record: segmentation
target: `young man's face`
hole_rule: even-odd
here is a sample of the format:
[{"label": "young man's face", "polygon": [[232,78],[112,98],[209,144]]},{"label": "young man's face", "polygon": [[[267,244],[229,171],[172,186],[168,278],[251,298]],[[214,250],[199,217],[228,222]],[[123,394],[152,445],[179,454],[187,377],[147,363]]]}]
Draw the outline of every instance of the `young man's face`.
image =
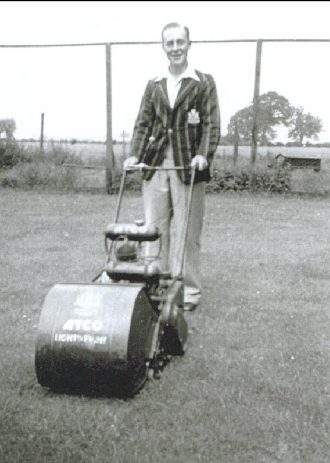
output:
[{"label": "young man's face", "polygon": [[163,48],[170,62],[170,66],[173,68],[182,67],[187,64],[187,57],[190,46],[186,31],[185,31],[184,27],[174,27],[168,29],[163,32]]}]

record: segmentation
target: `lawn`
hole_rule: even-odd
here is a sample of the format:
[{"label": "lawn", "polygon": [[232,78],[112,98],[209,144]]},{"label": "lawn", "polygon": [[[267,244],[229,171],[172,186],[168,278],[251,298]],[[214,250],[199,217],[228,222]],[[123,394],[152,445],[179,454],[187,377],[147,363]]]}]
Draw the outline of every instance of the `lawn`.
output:
[{"label": "lawn", "polygon": [[[204,293],[202,305],[198,311],[189,315],[189,343],[185,357],[173,359],[164,370],[160,380],[149,381],[133,399],[77,396],[48,392],[37,383],[34,367],[34,353],[39,315],[44,297],[55,283],[72,282],[90,282],[104,264],[103,231],[113,217],[116,197],[102,194],[68,194],[0,189],[1,228],[0,233],[1,322],[0,327],[0,463],[148,463],[194,462],[249,463],[326,463],[330,461],[329,427],[330,417],[330,323],[329,319],[330,279],[330,203],[327,198],[260,194],[256,195],[227,193],[208,195],[203,236],[203,259]],[[131,193],[126,198],[125,219],[141,217],[141,198]]]}]

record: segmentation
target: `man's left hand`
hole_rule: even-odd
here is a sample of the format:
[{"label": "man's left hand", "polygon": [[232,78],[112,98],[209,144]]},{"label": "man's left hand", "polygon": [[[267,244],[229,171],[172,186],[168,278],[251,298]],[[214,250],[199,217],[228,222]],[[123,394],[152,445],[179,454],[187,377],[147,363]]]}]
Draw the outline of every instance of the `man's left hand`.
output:
[{"label": "man's left hand", "polygon": [[196,167],[197,169],[197,170],[201,171],[207,168],[208,164],[208,162],[205,156],[201,155],[197,155],[195,156],[194,156],[191,162],[191,167]]}]

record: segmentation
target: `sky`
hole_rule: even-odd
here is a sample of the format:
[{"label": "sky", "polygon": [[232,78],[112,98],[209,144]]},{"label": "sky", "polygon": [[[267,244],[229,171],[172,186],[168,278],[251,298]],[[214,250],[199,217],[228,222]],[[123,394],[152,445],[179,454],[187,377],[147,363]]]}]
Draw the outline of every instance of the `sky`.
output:
[{"label": "sky", "polygon": [[[166,23],[175,21],[189,26],[191,41],[212,40],[261,39],[330,39],[330,2],[308,1],[301,2],[203,1],[186,2],[176,1],[137,1],[13,2],[0,1],[1,14],[0,45],[25,45],[152,41],[160,41],[161,30]],[[0,48],[0,119],[13,118],[16,122],[15,138],[39,138],[41,113],[44,113],[44,132],[46,139],[84,139],[102,141],[106,140],[106,74],[104,45],[79,47],[17,48]],[[330,80],[330,43],[263,43],[260,92],[274,91],[286,97],[292,105],[301,107],[323,121],[323,130],[319,136],[319,142],[330,142],[329,84]],[[192,43],[188,59],[195,68],[213,74],[217,86],[221,115],[221,130],[225,135],[230,118],[237,111],[251,104],[253,99],[256,47],[255,43],[236,43],[204,44]],[[146,82],[168,64],[160,44],[152,45],[112,45],[112,76],[113,138],[120,140],[124,131],[131,136]],[[287,130],[278,129],[278,140],[287,142]]]}]

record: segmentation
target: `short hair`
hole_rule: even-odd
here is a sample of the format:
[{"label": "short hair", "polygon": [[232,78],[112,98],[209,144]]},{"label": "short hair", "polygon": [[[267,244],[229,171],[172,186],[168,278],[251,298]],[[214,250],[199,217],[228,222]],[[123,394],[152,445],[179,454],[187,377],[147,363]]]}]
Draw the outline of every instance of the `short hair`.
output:
[{"label": "short hair", "polygon": [[172,28],[179,27],[183,27],[185,31],[187,36],[188,42],[191,40],[189,40],[190,34],[189,29],[188,27],[176,22],[172,22],[167,24],[163,27],[161,35],[163,40],[164,37],[163,36],[165,31]]}]

